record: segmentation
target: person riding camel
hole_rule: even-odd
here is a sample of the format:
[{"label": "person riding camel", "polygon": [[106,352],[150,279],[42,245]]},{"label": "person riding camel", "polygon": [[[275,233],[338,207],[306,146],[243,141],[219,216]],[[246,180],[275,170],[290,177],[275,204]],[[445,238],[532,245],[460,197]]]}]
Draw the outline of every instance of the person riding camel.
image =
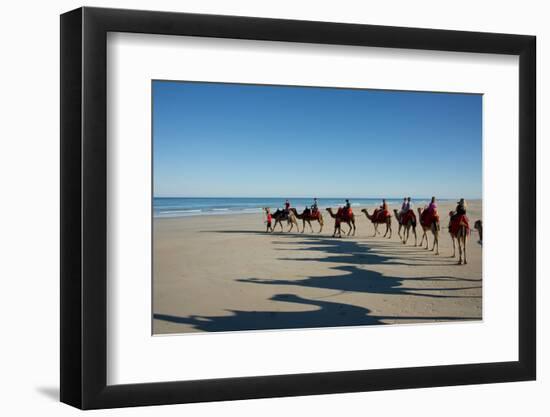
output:
[{"label": "person riding camel", "polygon": [[407,202],[406,211],[405,211],[406,213],[412,210],[413,212],[414,210],[414,206],[411,200],[411,197],[407,197]]},{"label": "person riding camel", "polygon": [[469,233],[469,220],[466,214],[466,209],[467,205],[463,197],[457,203],[455,210],[450,212],[449,231],[452,232],[458,228],[458,226],[461,222],[465,224],[467,228],[467,233]]},{"label": "person riding camel", "polygon": [[455,212],[456,215],[466,215],[466,203],[463,197],[457,202],[457,206]]},{"label": "person riding camel", "polygon": [[290,209],[290,203],[288,199],[287,198],[284,205],[285,209],[284,209],[287,214],[289,213]]},{"label": "person riding camel", "polygon": [[314,198],[314,201],[312,205],[311,204],[311,208],[312,214],[316,214],[318,211],[318,205],[317,198]]},{"label": "person riding camel", "polygon": [[402,217],[408,210],[407,197],[404,197],[400,212],[398,214],[398,221],[401,221]]},{"label": "person riding camel", "polygon": [[416,216],[414,212],[414,206],[412,202],[411,197],[407,197],[406,199],[406,203],[402,207],[402,211],[401,218],[400,220],[402,224],[407,224],[405,223],[412,222],[413,227],[416,227]]},{"label": "person riding camel", "polygon": [[345,199],[346,203],[342,213],[345,218],[350,218],[352,213],[351,204],[349,200],[349,199]]},{"label": "person riding camel", "polygon": [[311,211],[309,207],[307,206],[306,205],[303,213],[303,217],[304,216],[307,218],[311,216]]},{"label": "person riding camel", "polygon": [[379,217],[385,218],[389,216],[389,212],[387,203],[385,199],[382,200],[382,205],[378,208],[374,210],[373,217],[375,219],[379,219]]},{"label": "person riding camel", "polygon": [[439,231],[440,229],[439,216],[437,212],[437,206],[435,197],[432,197],[431,201],[426,209],[429,215],[432,220],[432,222],[436,223],[437,230]]}]

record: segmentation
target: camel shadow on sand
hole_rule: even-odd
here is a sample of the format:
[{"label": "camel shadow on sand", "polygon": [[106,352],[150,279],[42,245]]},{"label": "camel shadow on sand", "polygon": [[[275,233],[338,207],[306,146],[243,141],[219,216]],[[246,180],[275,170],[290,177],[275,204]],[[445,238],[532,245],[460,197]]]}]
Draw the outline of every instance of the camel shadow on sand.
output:
[{"label": "camel shadow on sand", "polygon": [[[413,246],[405,246],[398,242],[391,243],[372,240],[361,241],[330,238],[319,236],[312,236],[296,235],[302,238],[301,240],[280,240],[271,242],[278,246],[286,245],[286,247],[275,248],[279,251],[304,252],[319,252],[326,256],[317,258],[279,258],[283,260],[298,260],[328,262],[348,264],[369,265],[381,264],[411,266],[456,266],[456,260],[433,255],[433,253],[422,248]],[[288,234],[282,238],[296,237]],[[480,280],[471,280],[478,282]]]},{"label": "camel shadow on sand", "polygon": [[[243,278],[235,280],[238,282],[257,285],[283,286],[286,293],[290,287],[313,288],[336,291],[332,295],[310,299],[295,294],[277,293],[268,300],[313,307],[306,311],[261,311],[227,310],[228,315],[216,316],[202,316],[194,315],[183,317],[166,314],[154,314],[154,319],[173,323],[189,325],[198,330],[209,332],[224,331],[314,328],[385,324],[385,320],[398,320],[418,322],[481,320],[479,316],[470,317],[433,315],[415,316],[382,316],[372,315],[370,309],[360,306],[326,300],[326,298],[337,296],[346,292],[363,294],[396,295],[405,295],[429,299],[462,298],[481,298],[476,295],[456,294],[457,291],[478,290],[481,286],[481,280],[446,276],[416,277],[404,277],[390,276],[368,269],[369,265],[394,264],[395,255],[376,252],[373,247],[377,248],[376,242],[358,242],[354,240],[334,239],[321,236],[305,236],[301,234],[284,234],[285,240],[279,240],[271,243],[290,246],[277,248],[278,251],[309,252],[318,252],[323,256],[298,258],[284,257],[279,260],[299,262],[323,262],[341,264],[337,266],[330,266],[330,270],[340,272],[335,275],[313,276],[302,279],[277,279]],[[404,252],[411,251],[415,253],[422,249],[399,247]],[[261,233],[246,231],[225,231],[222,233]],[[386,249],[381,244],[382,252]]]},{"label": "camel shadow on sand", "polygon": [[252,311],[228,310],[229,315],[219,316],[194,316],[182,317],[164,314],[154,314],[154,319],[173,323],[190,325],[199,330],[209,332],[255,330],[272,330],[334,327],[384,324],[384,320],[395,319],[417,321],[427,320],[431,321],[470,320],[476,320],[476,317],[405,317],[401,316],[397,317],[371,315],[371,310],[367,308],[341,303],[315,299],[307,299],[294,294],[275,294],[270,300],[296,304],[313,307],[315,309],[304,311]]},{"label": "camel shadow on sand", "polygon": [[[436,276],[404,277],[392,276],[368,269],[369,265],[419,265],[394,260],[394,255],[385,255],[372,249],[378,245],[369,242],[367,246],[357,241],[316,238],[309,238],[304,240],[288,242],[303,247],[281,248],[279,250],[315,252],[320,252],[325,256],[317,257],[292,257],[278,258],[285,261],[334,263],[343,265],[333,266],[329,269],[343,272],[337,275],[320,276],[288,280],[251,278],[241,279],[237,281],[251,283],[271,285],[300,286],[304,287],[335,290],[340,293],[349,292],[384,294],[403,294],[436,298],[480,298],[480,296],[452,294],[457,291],[476,290],[481,289],[481,280],[449,276]],[[415,284],[424,284],[417,287],[410,287]],[[456,286],[460,283],[467,283],[467,285]],[[429,262],[426,266],[436,266]],[[447,283],[443,287],[437,283]],[[426,288],[426,284],[430,284],[430,288]],[[454,265],[447,263],[442,266]]]}]

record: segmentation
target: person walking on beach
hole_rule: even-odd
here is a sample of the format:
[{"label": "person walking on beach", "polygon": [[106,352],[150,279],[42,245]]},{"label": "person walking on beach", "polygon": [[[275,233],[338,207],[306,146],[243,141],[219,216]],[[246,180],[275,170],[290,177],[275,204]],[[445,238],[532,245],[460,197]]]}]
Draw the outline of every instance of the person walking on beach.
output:
[{"label": "person walking on beach", "polygon": [[266,223],[267,227],[266,229],[266,233],[273,232],[272,223],[272,215],[269,208],[267,208],[265,209],[266,213]]}]

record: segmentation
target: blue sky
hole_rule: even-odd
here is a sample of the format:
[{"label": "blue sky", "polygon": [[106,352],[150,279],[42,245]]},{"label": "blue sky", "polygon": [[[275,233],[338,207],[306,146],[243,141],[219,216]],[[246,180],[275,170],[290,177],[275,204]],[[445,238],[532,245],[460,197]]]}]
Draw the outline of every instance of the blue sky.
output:
[{"label": "blue sky", "polygon": [[207,197],[400,197],[407,195],[418,197],[436,196],[440,198],[480,198],[482,190],[482,96],[478,95],[347,89],[153,81],[153,124],[154,196]]}]

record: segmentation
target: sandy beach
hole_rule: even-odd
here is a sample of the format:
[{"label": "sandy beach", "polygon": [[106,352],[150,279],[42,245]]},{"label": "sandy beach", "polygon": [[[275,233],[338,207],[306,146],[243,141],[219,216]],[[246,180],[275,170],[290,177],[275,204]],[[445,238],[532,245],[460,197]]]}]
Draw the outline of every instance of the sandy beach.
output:
[{"label": "sandy beach", "polygon": [[[449,321],[480,320],[482,316],[482,250],[476,230],[472,232],[467,243],[468,265],[456,265],[457,258],[452,259],[452,240],[447,230],[448,212],[455,207],[454,200],[438,204],[441,218],[440,256],[414,245],[414,236],[405,246],[398,240],[396,219],[392,218],[393,238],[372,237],[374,228],[358,207],[354,207],[357,229],[356,237],[331,238],[335,221],[324,210],[325,226],[322,234],[310,232],[306,224],[306,233],[266,233],[262,213],[162,218],[154,218],[153,249],[153,334],[323,327]],[[478,200],[468,202],[468,216],[472,227],[475,220],[481,219],[482,203]],[[422,228],[417,225],[418,243],[422,235]],[[313,223],[315,232],[319,229],[318,223]],[[428,234],[431,249],[433,236]],[[378,228],[384,233],[385,225]]]}]

